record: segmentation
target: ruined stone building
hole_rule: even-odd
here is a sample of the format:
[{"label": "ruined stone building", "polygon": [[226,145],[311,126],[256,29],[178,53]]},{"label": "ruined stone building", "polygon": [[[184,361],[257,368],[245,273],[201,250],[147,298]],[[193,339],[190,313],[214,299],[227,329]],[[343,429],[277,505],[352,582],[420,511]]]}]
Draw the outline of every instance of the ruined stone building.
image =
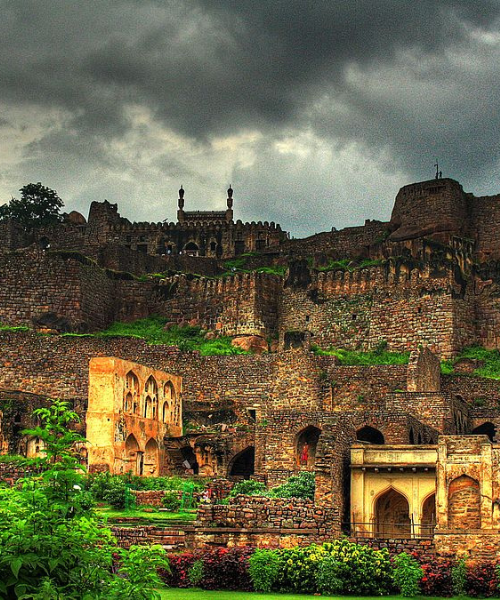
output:
[{"label": "ruined stone building", "polygon": [[[463,362],[452,377],[441,374],[439,360],[453,358],[467,345],[500,348],[500,238],[500,196],[476,198],[450,178],[412,184],[399,190],[390,222],[367,221],[363,226],[322,233],[302,240],[292,240],[275,224],[233,222],[231,189],[225,213],[185,213],[181,190],[177,224],[130,224],[110,203],[92,203],[88,220],[71,213],[60,226],[26,233],[13,222],[0,223],[0,323],[29,329],[0,331],[0,446],[3,453],[35,454],[41,447],[20,433],[31,421],[32,410],[53,396],[71,401],[83,418],[82,428],[91,443],[86,450],[90,469],[151,475],[174,473],[236,478],[253,477],[275,486],[302,469],[316,473],[316,505],[332,508],[335,517],[328,530],[336,534],[346,527],[360,535],[432,536],[444,548],[472,547],[471,530],[485,539],[481,547],[498,551],[500,446],[495,442],[500,423],[500,382],[470,376],[475,365]],[[63,335],[98,331],[116,320],[131,320],[158,314],[172,323],[195,323],[212,335],[257,336],[269,351],[261,354],[205,357],[170,347],[148,345],[140,339]],[[411,352],[409,365],[341,366],[336,358],[316,351],[330,347],[360,350],[379,348]]]}]

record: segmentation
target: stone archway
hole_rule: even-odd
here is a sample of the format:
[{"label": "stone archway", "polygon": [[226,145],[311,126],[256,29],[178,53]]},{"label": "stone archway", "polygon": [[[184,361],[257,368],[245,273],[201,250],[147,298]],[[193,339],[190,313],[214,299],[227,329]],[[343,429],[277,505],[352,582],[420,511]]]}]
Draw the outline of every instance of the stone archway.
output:
[{"label": "stone archway", "polygon": [[127,438],[125,444],[125,462],[127,466],[126,470],[131,472],[136,475],[142,474],[142,455],[143,453],[139,451],[139,445],[134,435],[130,434]]},{"label": "stone archway", "polygon": [[321,430],[317,427],[311,425],[300,431],[298,435],[297,435],[295,447],[296,461],[297,466],[305,468],[313,468],[315,463],[317,447],[320,435],[321,435]]},{"label": "stone archway", "polygon": [[434,492],[424,500],[422,507],[421,530],[422,535],[431,536],[434,532],[436,524],[436,497]]},{"label": "stone archway", "polygon": [[144,458],[144,475],[149,476],[157,476],[159,473],[158,464],[159,466],[159,448],[157,443],[155,439],[151,438],[147,443],[145,447]]},{"label": "stone archway", "polygon": [[239,476],[248,479],[254,474],[255,458],[255,448],[251,445],[233,457],[228,466],[228,476]]},{"label": "stone archway", "polygon": [[367,425],[363,427],[356,432],[356,439],[359,441],[365,441],[373,444],[377,444],[381,445],[385,443],[385,440],[382,432],[375,428]]},{"label": "stone archway", "polygon": [[409,513],[409,504],[406,498],[402,494],[391,488],[376,499],[374,512],[375,520],[375,537],[387,538],[391,537],[402,538],[407,538],[411,537],[411,525]]}]

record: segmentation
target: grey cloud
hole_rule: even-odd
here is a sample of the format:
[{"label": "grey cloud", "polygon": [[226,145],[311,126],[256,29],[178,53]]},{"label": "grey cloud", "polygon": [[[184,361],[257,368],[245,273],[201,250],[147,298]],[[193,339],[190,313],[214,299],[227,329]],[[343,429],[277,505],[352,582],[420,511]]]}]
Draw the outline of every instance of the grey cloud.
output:
[{"label": "grey cloud", "polygon": [[[213,139],[247,130],[261,132],[269,146],[288,131],[310,131],[336,149],[355,143],[385,171],[417,179],[430,177],[435,156],[441,158],[445,172],[474,187],[498,164],[500,150],[496,133],[500,124],[499,42],[482,41],[481,35],[499,33],[500,4],[495,0],[350,0],[345,2],[290,0],[244,0],[164,0],[73,2],[62,0],[0,0],[2,19],[0,23],[0,102],[20,107],[59,108],[65,111],[64,131],[42,135],[25,150],[25,165],[42,177],[44,170],[56,176],[73,171],[62,166],[81,162],[83,168],[117,168],[109,149],[111,140],[124,140],[134,126],[127,108],[141,105],[162,126],[205,148],[208,161]],[[158,167],[165,160],[165,176],[191,176],[202,191],[211,177],[184,164],[167,149],[157,157]],[[248,185],[256,186],[253,195],[258,198],[258,184],[245,169],[238,172]],[[255,170],[267,179],[266,164],[258,161]],[[276,157],[266,149],[270,164],[276,164]],[[287,169],[281,159],[279,169]]]}]

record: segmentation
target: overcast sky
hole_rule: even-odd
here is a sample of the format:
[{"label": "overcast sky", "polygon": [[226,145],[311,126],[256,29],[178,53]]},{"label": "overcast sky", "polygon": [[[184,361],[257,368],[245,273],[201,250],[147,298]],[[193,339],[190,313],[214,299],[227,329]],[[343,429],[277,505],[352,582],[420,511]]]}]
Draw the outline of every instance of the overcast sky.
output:
[{"label": "overcast sky", "polygon": [[297,238],[328,229],[362,224],[366,218],[388,220],[396,193],[402,185],[434,177],[436,157],[445,176],[459,180],[466,190],[478,195],[500,193],[500,0],[0,0],[0,203],[7,202],[26,183],[40,181],[60,194],[67,211],[77,210],[87,216],[91,200],[117,201],[121,215],[135,221],[175,220],[178,186],[185,186],[185,210],[225,209],[226,188],[233,184],[235,219],[277,221]]}]

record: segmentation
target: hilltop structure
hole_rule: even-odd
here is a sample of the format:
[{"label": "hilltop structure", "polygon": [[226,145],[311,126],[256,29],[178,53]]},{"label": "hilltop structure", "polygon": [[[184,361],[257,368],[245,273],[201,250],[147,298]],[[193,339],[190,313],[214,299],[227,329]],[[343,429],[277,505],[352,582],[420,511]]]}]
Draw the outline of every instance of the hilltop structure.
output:
[{"label": "hilltop structure", "polygon": [[[35,440],[26,439],[19,433],[31,423],[31,410],[51,396],[70,400],[82,416],[91,445],[87,450],[90,469],[146,475],[189,472],[218,477],[256,477],[273,486],[304,469],[316,473],[316,505],[330,509],[327,535],[340,532],[347,521],[356,535],[432,536],[441,550],[471,549],[481,535],[489,542],[476,551],[500,552],[499,448],[495,440],[500,422],[500,382],[469,376],[476,365],[462,363],[462,372],[450,377],[441,374],[439,360],[454,358],[463,348],[474,344],[500,349],[500,240],[496,234],[500,221],[500,196],[476,198],[451,179],[439,179],[404,186],[397,195],[390,222],[368,221],[363,225],[292,241],[275,223],[243,223],[233,220],[231,187],[225,212],[186,213],[181,188],[177,223],[133,224],[119,216],[116,205],[93,202],[87,220],[72,212],[62,225],[26,233],[14,222],[0,223],[0,322],[11,327],[28,326],[31,331],[0,331],[0,407],[2,411],[0,443],[3,452],[32,454],[41,449]],[[211,336],[257,337],[268,352],[257,355],[210,357],[145,343],[139,339],[57,335],[66,332],[95,332],[118,320],[132,320],[153,315],[163,316],[170,324],[197,324]],[[381,348],[411,352],[409,365],[341,366],[336,358],[316,352],[331,346],[357,350]],[[219,521],[226,519],[220,506]]]}]

